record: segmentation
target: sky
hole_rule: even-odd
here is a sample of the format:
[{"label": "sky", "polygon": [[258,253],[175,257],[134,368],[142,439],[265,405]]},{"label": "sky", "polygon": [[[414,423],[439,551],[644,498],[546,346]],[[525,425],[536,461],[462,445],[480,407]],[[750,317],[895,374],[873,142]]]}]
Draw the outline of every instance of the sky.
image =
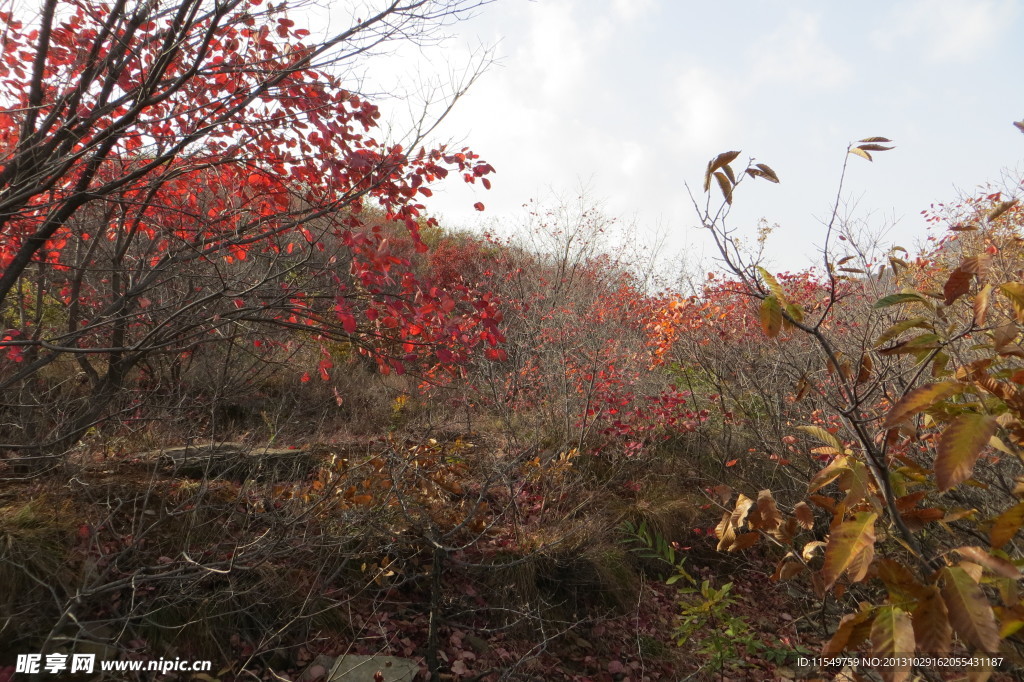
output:
[{"label": "sky", "polygon": [[[479,232],[521,224],[528,200],[547,203],[587,191],[588,200],[651,244],[663,239],[662,257],[710,265],[714,250],[700,230],[685,184],[699,194],[707,160],[732,149],[773,167],[782,183],[748,182],[737,191],[730,223],[752,238],[760,218],[778,226],[767,241],[767,263],[778,270],[798,270],[819,261],[826,220],[836,196],[847,143],[872,135],[893,139],[896,149],[875,155],[874,163],[850,156],[840,212],[886,241],[911,248],[928,234],[920,212],[934,202],[949,202],[987,183],[1024,177],[1024,137],[1011,123],[1024,117],[1024,3],[1020,0],[914,0],[846,2],[744,0],[722,3],[681,0],[497,0],[448,30],[452,37],[437,46],[398,45],[392,54],[367,63],[368,89],[377,81],[383,91],[410,93],[420,84],[447,83],[490,46],[495,59],[434,133],[437,140],[470,147],[496,168],[491,191],[450,181],[429,200],[428,208],[445,225]],[[403,113],[413,108],[405,97],[379,100],[399,131]],[[483,214],[472,209],[477,200],[487,205]]]}]

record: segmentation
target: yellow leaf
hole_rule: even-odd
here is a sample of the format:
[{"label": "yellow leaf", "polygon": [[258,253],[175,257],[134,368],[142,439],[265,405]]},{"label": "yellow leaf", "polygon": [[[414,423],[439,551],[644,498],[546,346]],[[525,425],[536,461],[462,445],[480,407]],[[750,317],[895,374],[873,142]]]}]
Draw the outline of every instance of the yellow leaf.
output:
[{"label": "yellow leaf", "polygon": [[906,658],[907,665],[881,667],[879,671],[886,682],[902,682],[910,677],[911,669],[909,655],[915,651],[915,636],[910,616],[903,610],[895,606],[888,605],[881,608],[875,616],[870,633],[873,654],[882,657],[897,657]]},{"label": "yellow leaf", "polygon": [[796,428],[801,430],[824,444],[832,447],[839,451],[843,451],[843,446],[837,437],[822,427],[809,425],[799,426]]},{"label": "yellow leaf", "polygon": [[974,312],[974,322],[976,326],[984,326],[986,317],[993,288],[992,284],[988,283],[982,288],[975,297],[973,306]]},{"label": "yellow leaf", "polygon": [[808,492],[812,493],[829,484],[845,472],[849,471],[848,462],[847,457],[838,457],[824,468],[819,471],[813,476],[808,485]]},{"label": "yellow leaf", "polygon": [[733,511],[730,516],[730,522],[733,527],[738,528],[742,527],[746,520],[750,509],[754,503],[752,499],[741,493],[740,493]]},{"label": "yellow leaf", "polygon": [[781,304],[787,304],[787,298],[784,289],[775,277],[763,267],[759,266],[756,269],[763,280],[765,284],[771,292]]},{"label": "yellow leaf", "polygon": [[873,512],[860,512],[852,519],[841,524],[830,536],[822,572],[825,590],[830,589],[844,572],[851,568],[850,581],[856,582],[863,578],[874,554],[875,532],[874,525],[878,515]]},{"label": "yellow leaf", "polygon": [[818,541],[814,540],[807,543],[801,550],[801,555],[805,562],[810,562],[813,558],[816,551],[826,547],[827,543],[822,541]]},{"label": "yellow leaf", "polygon": [[734,528],[731,523],[731,513],[725,512],[720,522],[715,529],[715,534],[719,539],[718,550],[722,551],[728,548],[735,540],[735,533]]},{"label": "yellow leaf", "polygon": [[1024,321],[1024,284],[1017,282],[1008,282],[1000,285],[1000,291],[1010,300],[1014,307],[1018,321]]},{"label": "yellow leaf", "polygon": [[944,567],[942,571],[943,583],[941,594],[948,611],[951,624],[957,634],[976,649],[986,653],[997,653],[999,646],[999,634],[993,611],[982,589],[962,567]]},{"label": "yellow leaf", "polygon": [[959,416],[943,431],[939,440],[935,462],[936,483],[941,493],[947,491],[970,477],[981,451],[989,442],[995,432],[997,424],[995,418],[989,415],[967,413]]},{"label": "yellow leaf", "polygon": [[883,423],[883,428],[890,429],[912,416],[933,406],[941,400],[961,392],[964,388],[960,383],[947,381],[943,382],[926,384],[908,392],[893,406]]},{"label": "yellow leaf", "polygon": [[850,148],[849,152],[871,161],[873,160],[870,154],[859,147],[855,146]]}]

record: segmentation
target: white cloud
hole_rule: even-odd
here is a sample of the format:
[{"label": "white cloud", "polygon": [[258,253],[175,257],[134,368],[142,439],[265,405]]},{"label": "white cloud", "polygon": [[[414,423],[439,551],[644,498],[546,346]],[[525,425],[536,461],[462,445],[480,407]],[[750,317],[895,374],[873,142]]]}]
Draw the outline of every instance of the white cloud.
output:
[{"label": "white cloud", "polygon": [[612,0],[612,10],[617,20],[629,22],[633,21],[643,16],[648,13],[654,8],[655,4],[654,0]]},{"label": "white cloud", "polygon": [[818,18],[812,15],[794,13],[776,30],[754,44],[749,53],[754,63],[750,75],[755,84],[769,81],[800,85],[804,89],[836,88],[842,85],[851,77],[852,69],[827,43],[822,37]]},{"label": "white cloud", "polygon": [[528,65],[528,78],[534,82],[529,94],[560,99],[572,92],[585,74],[585,68],[589,58],[586,38],[574,13],[572,2],[544,2],[532,6],[529,16],[528,38],[515,57],[516,61]]},{"label": "white cloud", "polygon": [[911,0],[894,7],[885,27],[875,31],[871,36],[875,44],[885,49],[894,49],[908,42],[917,44],[929,59],[936,62],[969,61],[974,59],[998,38],[999,34],[1009,27],[1020,12],[1020,4],[1014,0]]},{"label": "white cloud", "polygon": [[729,93],[729,85],[711,71],[700,67],[689,67],[676,75],[672,85],[672,120],[675,128],[670,138],[686,152],[706,153],[729,136],[725,132],[732,129],[736,122],[736,117]]}]

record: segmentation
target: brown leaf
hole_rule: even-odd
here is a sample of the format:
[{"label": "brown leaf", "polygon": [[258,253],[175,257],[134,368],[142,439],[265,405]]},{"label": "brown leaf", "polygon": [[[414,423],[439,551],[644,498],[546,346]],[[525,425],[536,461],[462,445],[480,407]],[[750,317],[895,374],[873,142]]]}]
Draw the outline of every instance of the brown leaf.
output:
[{"label": "brown leaf", "polygon": [[942,569],[943,584],[941,594],[948,611],[951,625],[958,635],[978,650],[987,653],[998,653],[1000,638],[994,614],[986,596],[976,581],[961,567],[947,567]]},{"label": "brown leaf", "polygon": [[946,306],[950,306],[959,298],[969,292],[972,275],[959,267],[951,272],[943,288],[944,302]]},{"label": "brown leaf", "polygon": [[1000,548],[1016,536],[1017,533],[1024,523],[1024,501],[1003,512],[1000,516],[995,519],[990,531],[990,540],[991,546],[995,549]]},{"label": "brown leaf", "polygon": [[846,615],[841,620],[833,636],[823,649],[821,654],[826,655],[855,651],[869,637],[871,626],[869,618],[871,613],[870,608],[863,608],[860,611]]},{"label": "brown leaf", "polygon": [[944,431],[940,437],[934,466],[937,486],[940,492],[945,492],[971,477],[975,464],[983,448],[987,446],[997,427],[996,419],[990,415],[966,413],[957,417]]},{"label": "brown leaf", "polygon": [[916,639],[920,651],[942,655],[950,653],[952,645],[952,629],[950,624],[948,611],[938,588],[932,584],[923,588],[917,604],[912,613],[912,621]]},{"label": "brown leaf", "polygon": [[962,391],[964,386],[956,382],[940,382],[923,385],[905,394],[891,409],[883,424],[883,428],[892,428],[912,416],[931,407],[940,401]]},{"label": "brown leaf", "polygon": [[761,171],[760,175],[771,182],[776,183],[780,182],[778,177],[776,173],[768,166],[766,164],[758,163],[755,167],[760,171]]},{"label": "brown leaf", "polygon": [[799,502],[794,509],[794,516],[801,527],[808,530],[812,529],[814,525],[814,519],[813,512],[806,502]]},{"label": "brown leaf", "polygon": [[731,205],[732,201],[732,194],[733,188],[727,176],[720,171],[715,171],[714,176],[725,199],[726,203]]},{"label": "brown leaf", "polygon": [[760,533],[756,532],[749,532],[736,536],[734,543],[728,548],[728,552],[736,552],[750,547],[756,544],[760,538]]},{"label": "brown leaf", "polygon": [[1024,578],[1024,574],[1013,564],[1005,559],[992,555],[981,547],[973,546],[959,547],[955,551],[963,557],[968,560],[978,564],[999,576],[1014,579]]},{"label": "brown leaf", "polygon": [[[915,636],[910,615],[897,606],[887,605],[879,609],[873,621],[870,634],[872,644],[871,653],[881,657],[906,657],[914,652],[916,647]],[[909,678],[911,672],[910,659],[906,658],[907,665],[883,666],[879,670],[885,682],[903,682]]]},{"label": "brown leaf", "polygon": [[760,517],[760,528],[766,530],[770,531],[778,528],[782,521],[782,517],[772,496],[771,491],[766,489],[759,492],[757,502],[757,507]]},{"label": "brown leaf", "polygon": [[1011,201],[1006,201],[998,203],[986,216],[987,220],[991,222],[1001,216],[1017,204],[1019,200],[1013,200]]},{"label": "brown leaf", "polygon": [[893,601],[904,601],[919,598],[925,593],[926,589],[906,566],[893,559],[883,558],[875,562],[875,569],[877,576],[885,585]]},{"label": "brown leaf", "polygon": [[844,572],[851,571],[850,580],[856,582],[863,578],[874,554],[875,532],[874,525],[878,514],[871,512],[859,512],[853,519],[843,522],[831,535],[825,557],[824,565],[821,572],[826,590],[830,589]]}]

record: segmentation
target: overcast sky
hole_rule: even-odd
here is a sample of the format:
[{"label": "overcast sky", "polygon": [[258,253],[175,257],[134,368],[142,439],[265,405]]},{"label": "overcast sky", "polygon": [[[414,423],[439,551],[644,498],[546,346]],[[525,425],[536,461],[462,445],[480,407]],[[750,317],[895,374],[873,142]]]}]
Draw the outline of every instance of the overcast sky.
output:
[{"label": "overcast sky", "polygon": [[[949,201],[1010,170],[1019,179],[1024,171],[1024,137],[1011,124],[1024,117],[1024,2],[1013,0],[902,0],[894,2],[846,2],[745,0],[725,3],[657,0],[498,0],[453,29],[453,38],[439,48],[403,49],[376,73],[422,78],[464,65],[479,45],[496,45],[497,62],[477,82],[444,123],[438,136],[470,145],[497,169],[493,190],[450,188],[435,195],[428,207],[453,226],[480,229],[490,220],[515,222],[529,198],[548,198],[552,191],[572,195],[583,184],[608,213],[635,226],[648,241],[660,229],[671,253],[712,256],[698,230],[683,182],[699,191],[707,159],[724,150],[739,150],[775,168],[783,183],[748,182],[737,194],[732,222],[753,229],[761,216],[780,226],[769,242],[768,255],[778,269],[799,269],[814,261],[823,233],[821,221],[834,197],[847,143],[869,135],[893,138],[898,149],[877,155],[873,163],[852,157],[844,196],[858,203],[854,215],[879,230],[896,223],[888,238],[909,247],[927,234],[919,212],[933,202]],[[485,214],[471,209],[476,200],[487,204]]]}]

